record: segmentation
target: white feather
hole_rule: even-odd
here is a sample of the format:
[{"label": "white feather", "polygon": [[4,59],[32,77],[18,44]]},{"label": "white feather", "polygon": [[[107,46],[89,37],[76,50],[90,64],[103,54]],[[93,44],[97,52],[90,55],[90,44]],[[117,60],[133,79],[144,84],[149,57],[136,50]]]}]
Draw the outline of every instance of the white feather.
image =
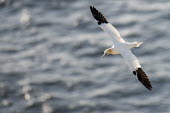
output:
[{"label": "white feather", "polygon": [[[103,23],[101,25],[99,25],[105,32],[108,33],[110,36],[113,37],[113,38],[115,41],[117,40],[118,41],[122,43],[126,42],[121,37],[118,31],[114,26],[112,26],[110,23],[107,23],[107,24]],[[114,37],[114,34],[116,37]],[[116,40],[115,39],[116,39]]]},{"label": "white feather", "polygon": [[128,65],[132,71],[135,71],[136,69],[141,67],[141,65],[140,65],[138,60],[134,54],[132,54],[132,53],[129,49],[129,51],[122,52],[121,54],[124,58]]}]

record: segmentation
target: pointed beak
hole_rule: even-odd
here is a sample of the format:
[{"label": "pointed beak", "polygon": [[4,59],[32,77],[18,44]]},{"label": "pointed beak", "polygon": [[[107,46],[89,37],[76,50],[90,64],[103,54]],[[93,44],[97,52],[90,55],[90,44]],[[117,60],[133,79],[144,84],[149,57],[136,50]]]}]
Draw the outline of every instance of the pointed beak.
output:
[{"label": "pointed beak", "polygon": [[102,57],[103,58],[105,56],[105,52]]}]

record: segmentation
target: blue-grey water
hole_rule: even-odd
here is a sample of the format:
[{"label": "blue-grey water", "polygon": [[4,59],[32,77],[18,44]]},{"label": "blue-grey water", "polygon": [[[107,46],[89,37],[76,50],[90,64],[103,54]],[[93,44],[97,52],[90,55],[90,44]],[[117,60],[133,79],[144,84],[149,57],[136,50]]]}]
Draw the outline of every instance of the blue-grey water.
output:
[{"label": "blue-grey water", "polygon": [[[170,2],[167,0],[156,0],[152,1],[148,0],[64,0],[0,0],[0,113],[170,113],[170,25]],[[136,78],[132,73],[120,55],[110,55],[101,59],[104,50],[112,46],[112,39],[100,29],[93,18],[89,9],[89,5],[93,5],[104,14],[108,21],[114,25],[120,32],[123,38],[127,41],[134,41],[145,42],[140,47],[132,50],[134,54],[138,57],[143,69],[148,75],[152,84],[153,89],[150,93]]]}]

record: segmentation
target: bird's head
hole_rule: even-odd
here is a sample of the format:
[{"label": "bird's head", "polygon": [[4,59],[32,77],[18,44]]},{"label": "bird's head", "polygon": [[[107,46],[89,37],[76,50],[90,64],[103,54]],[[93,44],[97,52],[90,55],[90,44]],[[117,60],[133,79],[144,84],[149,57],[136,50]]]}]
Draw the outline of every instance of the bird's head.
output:
[{"label": "bird's head", "polygon": [[111,54],[112,50],[113,49],[109,48],[105,50],[103,56],[102,56],[103,58],[106,54],[107,55]]}]

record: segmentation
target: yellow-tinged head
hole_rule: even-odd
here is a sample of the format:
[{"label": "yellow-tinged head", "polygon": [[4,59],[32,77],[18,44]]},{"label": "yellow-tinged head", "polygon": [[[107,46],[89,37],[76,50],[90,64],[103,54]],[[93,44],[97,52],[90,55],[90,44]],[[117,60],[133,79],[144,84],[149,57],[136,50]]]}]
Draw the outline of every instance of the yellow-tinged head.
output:
[{"label": "yellow-tinged head", "polygon": [[112,54],[112,51],[114,51],[110,48],[109,48],[105,50],[103,56],[101,57],[104,57],[106,55]]},{"label": "yellow-tinged head", "polygon": [[104,57],[106,55],[112,54],[116,55],[117,54],[121,54],[112,48],[109,48],[105,50],[103,56],[102,57]]}]

